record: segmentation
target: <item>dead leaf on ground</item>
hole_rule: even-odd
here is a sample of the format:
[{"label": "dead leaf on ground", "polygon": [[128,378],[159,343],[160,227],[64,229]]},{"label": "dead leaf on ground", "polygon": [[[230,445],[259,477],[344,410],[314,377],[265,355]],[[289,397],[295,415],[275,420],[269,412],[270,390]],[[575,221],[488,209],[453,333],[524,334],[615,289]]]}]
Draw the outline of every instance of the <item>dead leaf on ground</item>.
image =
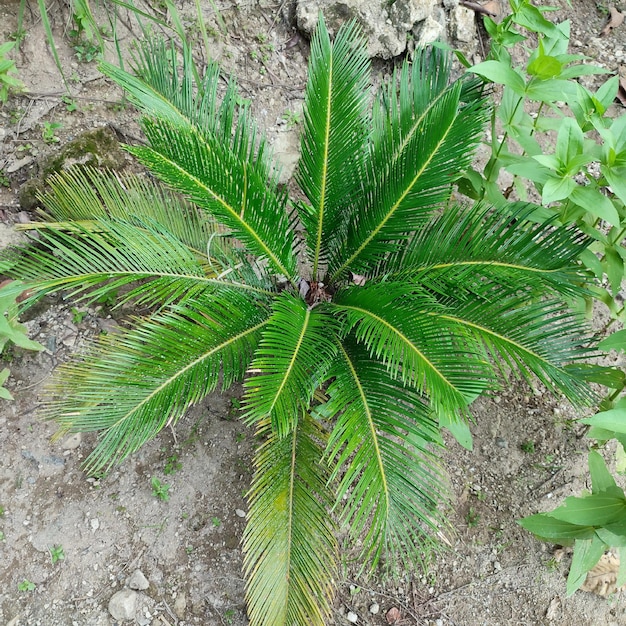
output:
[{"label": "dead leaf on ground", "polygon": [[616,581],[620,563],[619,558],[611,554],[604,554],[594,568],[587,573],[587,577],[581,588],[581,590],[596,594],[605,597],[614,593],[617,591]]},{"label": "dead leaf on ground", "polygon": [[609,20],[605,26],[600,33],[600,36],[607,36],[615,28],[619,27],[624,21],[625,15],[619,11],[614,7],[610,7],[610,15]]},{"label": "dead leaf on ground", "polygon": [[401,620],[401,615],[400,610],[396,607],[392,607],[386,614],[386,619],[387,623],[391,625],[398,624]]},{"label": "dead leaf on ground", "polygon": [[559,597],[555,596],[551,601],[549,606],[546,612],[546,619],[549,621],[553,621],[560,617],[561,609],[561,601]]}]

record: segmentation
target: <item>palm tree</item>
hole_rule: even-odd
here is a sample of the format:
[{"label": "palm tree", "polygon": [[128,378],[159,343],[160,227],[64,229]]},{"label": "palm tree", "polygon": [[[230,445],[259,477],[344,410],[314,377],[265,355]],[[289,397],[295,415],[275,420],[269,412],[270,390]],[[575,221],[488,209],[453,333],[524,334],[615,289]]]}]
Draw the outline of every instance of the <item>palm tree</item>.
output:
[{"label": "palm tree", "polygon": [[244,380],[243,418],[260,436],[243,545],[249,614],[252,625],[322,624],[329,613],[338,556],[336,528],[345,528],[372,567],[388,552],[412,560],[446,523],[440,506],[446,495],[438,460],[442,426],[461,433],[473,398],[496,387],[503,371],[537,379],[578,403],[588,396],[576,362],[587,355],[579,321],[564,304],[582,282],[575,260],[588,242],[574,229],[530,222],[531,207],[517,203],[499,207],[454,204],[453,183],[470,164],[490,108],[474,80],[449,82],[449,60],[439,49],[418,52],[372,100],[367,55],[356,25],[344,25],[332,43],[322,19],[312,41],[297,183],[304,199],[291,199],[279,185],[268,149],[231,81],[222,91],[219,70],[211,64],[201,76],[185,44],[180,73],[175,49],[158,42],[143,44],[133,75],[104,62],[102,68],[143,112],[142,125],[149,145],[126,147],[161,183],[82,170],[55,176],[44,199],[48,220],[37,225],[37,240],[11,257],[10,276],[25,281],[36,298],[59,289],[84,302],[115,293],[120,302],[136,302],[151,311],[60,368],[43,413],[60,424],[61,432],[100,431],[100,440],[85,466],[92,472],[122,461],[214,389]]}]

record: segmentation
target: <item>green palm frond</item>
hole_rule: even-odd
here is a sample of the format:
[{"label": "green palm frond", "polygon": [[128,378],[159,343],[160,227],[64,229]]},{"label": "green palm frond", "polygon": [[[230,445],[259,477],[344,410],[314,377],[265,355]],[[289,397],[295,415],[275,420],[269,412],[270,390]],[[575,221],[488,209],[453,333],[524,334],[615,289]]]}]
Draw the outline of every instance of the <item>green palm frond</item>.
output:
[{"label": "green palm frond", "polygon": [[230,143],[232,139],[232,128],[237,96],[235,83],[231,80],[220,105],[218,101],[218,90],[220,78],[220,68],[213,62],[208,63],[201,78],[193,58],[191,49],[186,41],[182,46],[182,65],[179,61],[178,51],[173,43],[169,46],[161,39],[150,38],[140,43],[135,58],[134,75],[110,63],[100,62],[99,69],[124,89],[132,103],[148,116],[160,118],[180,127],[193,126],[220,137]]},{"label": "green palm frond", "polygon": [[540,302],[529,302],[527,297],[493,287],[489,298],[466,300],[448,299],[446,312],[432,310],[430,315],[445,322],[458,324],[460,332],[464,332],[475,342],[485,347],[495,367],[505,364],[531,381],[535,377],[545,384],[547,388],[564,394],[574,402],[589,403],[593,396],[583,375],[577,375],[577,370],[565,367],[564,364],[580,362],[593,356],[593,351],[584,346],[592,342],[580,317],[569,312],[559,300],[544,300]]},{"label": "green palm frond", "polygon": [[210,216],[185,202],[182,198],[143,176],[103,171],[88,167],[75,167],[49,177],[46,181],[50,189],[40,197],[45,208],[44,215],[49,222],[83,222],[111,218],[133,223],[137,221],[157,223],[188,247],[200,258],[206,258],[208,241],[219,231]]},{"label": "green palm frond", "polygon": [[306,414],[302,414],[289,436],[280,438],[271,428],[268,422],[262,423],[259,432],[266,440],[259,450],[255,462],[255,474],[249,495],[250,503],[248,522],[243,538],[244,568],[247,578],[247,598],[251,624],[323,626],[331,610],[331,601],[337,564],[337,551],[333,522],[327,513],[332,501],[326,485],[328,473],[320,461],[326,437],[316,421]]},{"label": "green palm frond", "polygon": [[441,290],[448,293],[487,281],[523,290],[543,291],[547,288],[566,296],[581,295],[584,280],[575,261],[590,242],[582,232],[570,227],[556,227],[552,223],[534,224],[527,219],[532,211],[532,205],[517,206],[514,212],[478,204],[472,207],[454,206],[432,219],[407,245],[401,254],[385,259],[376,270],[383,280],[405,280],[422,284],[432,281],[446,280],[449,287]]},{"label": "green palm frond", "polygon": [[336,422],[330,435],[326,455],[332,463],[332,478],[341,477],[336,495],[336,507],[341,513],[343,523],[354,538],[363,542],[363,556],[376,564],[383,553],[391,554],[396,558],[409,560],[422,550],[442,522],[438,506],[445,497],[442,477],[431,446],[440,444],[438,426],[423,396],[391,377],[382,364],[370,359],[361,346],[348,342],[339,348],[339,355],[331,371],[334,380],[328,389],[329,401],[319,409],[325,418],[335,418]]},{"label": "green palm frond", "polygon": [[88,355],[76,358],[59,368],[51,387],[52,399],[45,405],[44,416],[58,422],[61,427],[60,434],[67,432],[103,431],[98,445],[86,462],[87,469],[93,472],[120,462],[152,438],[165,426],[176,422],[188,408],[216,388],[220,381],[225,389],[244,376],[263,327],[267,322],[267,312],[240,294],[228,293],[222,295],[219,301],[186,301],[184,306],[176,306],[169,312],[159,313],[146,320],[138,322],[133,329],[105,336]]},{"label": "green palm frond", "polygon": [[362,182],[363,162],[369,137],[369,115],[367,111],[368,100],[369,62],[362,43],[358,37],[356,22],[341,30],[332,45],[323,19],[320,19],[311,44],[312,49],[304,107],[304,128],[301,140],[301,158],[296,178],[311,204],[299,204],[299,213],[307,235],[307,244],[311,258],[313,279],[317,280],[320,262],[324,262],[329,253],[336,256],[346,235],[347,220],[352,212],[349,205],[358,196],[354,192]]},{"label": "green palm frond", "polygon": [[442,310],[441,304],[427,294],[414,294],[411,285],[383,283],[343,289],[332,302],[338,314],[345,317],[344,332],[352,332],[357,341],[365,345],[371,357],[381,361],[393,377],[414,388],[427,397],[436,409],[446,412],[465,412],[469,398],[474,398],[487,388],[492,377],[491,368],[484,360],[483,350],[477,351],[455,327],[453,323],[447,323],[443,314],[436,317],[428,313]]},{"label": "green palm frond", "polygon": [[172,188],[186,196],[198,206],[208,210],[216,220],[231,230],[231,234],[245,244],[251,253],[268,260],[274,272],[284,276],[293,281],[296,273],[296,258],[293,252],[293,236],[290,230],[285,194],[276,192],[255,166],[255,160],[243,161],[230,149],[213,137],[205,137],[193,127],[183,134],[174,126],[165,121],[144,119],[143,126],[152,148],[135,147],[127,149]]},{"label": "green palm frond", "polygon": [[[380,129],[377,134],[382,139],[374,146],[369,164],[367,204],[360,209],[359,219],[354,221],[348,235],[348,244],[341,258],[330,266],[331,283],[348,270],[362,274],[396,249],[410,234],[423,227],[433,213],[449,196],[451,184],[463,169],[471,163],[473,151],[479,141],[488,110],[483,100],[476,100],[461,107],[462,84],[457,82],[443,91],[420,113],[414,110],[414,102],[420,103],[420,99],[401,98],[398,103],[395,98],[389,107],[378,107],[379,119],[374,119],[374,126]],[[418,84],[411,82],[400,88],[403,93],[417,90],[429,84],[428,79],[417,75]],[[402,82],[409,82],[409,72],[402,71]]]},{"label": "green palm frond", "polygon": [[245,416],[249,422],[261,421],[268,416],[274,432],[280,437],[286,436],[293,429],[301,412],[307,410],[315,391],[324,381],[335,351],[335,337],[337,326],[335,319],[320,307],[309,308],[303,300],[284,292],[273,304],[273,312],[265,327],[251,367],[252,376],[246,381]]},{"label": "green palm frond", "polygon": [[71,296],[93,301],[108,294],[117,293],[120,288],[129,286],[125,293],[120,294],[120,303],[132,300],[147,306],[163,306],[179,299],[195,297],[221,289],[238,290],[255,293],[266,298],[270,295],[268,290],[253,284],[237,281],[238,274],[223,276],[217,275],[188,248],[156,222],[136,223],[100,219],[89,223],[73,222],[71,230],[59,230],[51,225],[38,230],[37,244],[15,251],[11,276],[32,284],[33,293],[38,296],[63,289],[68,290]]}]

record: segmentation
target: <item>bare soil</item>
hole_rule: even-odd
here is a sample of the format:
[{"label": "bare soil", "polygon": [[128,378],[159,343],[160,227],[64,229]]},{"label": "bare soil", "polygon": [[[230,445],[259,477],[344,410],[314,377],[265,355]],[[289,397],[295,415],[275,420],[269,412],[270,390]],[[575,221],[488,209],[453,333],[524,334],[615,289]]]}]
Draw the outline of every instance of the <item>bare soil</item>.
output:
[{"label": "bare soil", "polygon": [[[213,395],[110,474],[99,479],[86,477],[80,464],[96,444],[94,434],[53,442],[54,424],[39,421],[37,411],[43,386],[56,366],[103,330],[112,331],[118,323],[104,304],[83,309],[59,298],[41,305],[28,322],[31,337],[47,347],[37,354],[13,350],[1,355],[13,372],[9,386],[16,400],[0,406],[0,624],[15,626],[108,626],[116,623],[107,609],[110,598],[140,569],[150,585],[140,592],[134,624],[157,626],[203,624],[246,625],[240,546],[255,438],[236,417],[238,389],[227,396]],[[626,607],[620,594],[608,599],[579,591],[567,599],[564,584],[572,556],[541,543],[517,526],[515,519],[555,506],[564,496],[578,493],[587,486],[586,451],[589,445],[576,421],[578,410],[538,389],[512,379],[499,395],[475,402],[474,451],[470,453],[451,441],[444,458],[455,499],[450,515],[456,531],[447,550],[430,558],[427,572],[401,572],[397,578],[361,578],[347,555],[341,570],[332,624],[345,626],[349,610],[358,615],[358,624],[489,626],[556,624],[576,626],[626,625]],[[79,63],[64,34],[68,24],[67,10],[56,5],[51,10],[58,46],[77,108],[61,100],[64,91],[34,6],[27,18],[28,34],[16,59],[29,95],[14,97],[0,110],[0,169],[9,176],[9,187],[0,187],[0,246],[6,246],[20,238],[11,226],[34,217],[19,204],[19,192],[25,182],[41,175],[41,156],[54,152],[89,129],[108,127],[121,139],[132,143],[139,135],[134,112],[123,104],[120,92],[100,77],[94,63]],[[228,34],[220,32],[207,3],[213,57],[237,75],[243,92],[273,143],[288,173],[296,157],[298,124],[294,122],[302,104],[308,44],[287,21],[280,5],[252,1],[220,6]],[[571,8],[562,0],[555,19],[572,19],[573,46],[613,71],[626,62],[626,25],[602,39],[597,37],[606,20],[600,2],[575,0]],[[0,0],[0,42],[16,29],[18,1]],[[118,23],[118,34],[126,48],[135,36],[133,24]],[[45,143],[42,136],[46,122],[63,124],[54,133],[59,143]],[[170,488],[167,502],[153,494],[152,477]],[[64,559],[52,563],[55,546],[62,546]],[[182,6],[183,16],[192,15],[193,3]],[[31,581],[33,590],[19,590],[23,581]],[[600,310],[595,321],[600,327],[605,321]]]}]

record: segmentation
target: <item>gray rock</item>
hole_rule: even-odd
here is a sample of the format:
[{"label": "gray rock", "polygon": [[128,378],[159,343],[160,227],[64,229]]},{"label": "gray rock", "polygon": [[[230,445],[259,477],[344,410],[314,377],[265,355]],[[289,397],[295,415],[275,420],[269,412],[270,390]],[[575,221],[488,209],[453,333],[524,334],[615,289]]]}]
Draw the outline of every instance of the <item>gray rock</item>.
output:
[{"label": "gray rock", "polygon": [[62,446],[64,450],[73,450],[79,447],[81,443],[82,439],[81,433],[74,433],[66,438],[63,442]]},{"label": "gray rock", "polygon": [[429,17],[421,23],[419,27],[414,30],[416,37],[416,44],[420,47],[426,46],[440,39],[444,33],[445,29],[443,25],[432,17]]},{"label": "gray rock", "polygon": [[299,134],[296,129],[291,131],[283,131],[278,133],[272,145],[275,159],[279,166],[279,184],[285,184],[290,180],[293,175],[300,156],[300,149]]},{"label": "gray rock", "polygon": [[[341,25],[354,18],[361,26],[366,39],[369,56],[387,59],[394,57],[402,53],[406,48],[406,36],[407,30],[401,25],[394,24],[392,16],[387,13],[386,3],[369,0],[298,0],[296,10],[296,16],[298,27],[308,34],[312,34],[317,24],[319,11],[323,12],[327,27],[332,34],[336,33]],[[394,14],[398,19],[403,18],[410,10],[396,9]],[[406,5],[408,0],[396,0]]]},{"label": "gray rock", "polygon": [[120,621],[133,620],[135,616],[138,595],[137,592],[129,589],[125,589],[115,593],[110,599],[108,607],[109,612],[114,619]]},{"label": "gray rock", "polygon": [[128,585],[131,589],[138,590],[145,590],[149,588],[149,583],[145,576],[141,571],[137,569],[133,573],[129,579]]},{"label": "gray rock", "polygon": [[176,615],[180,620],[184,619],[187,605],[186,594],[183,592],[179,592],[174,602],[174,611]]},{"label": "gray rock", "polygon": [[396,0],[391,6],[389,10],[389,15],[394,26],[407,32],[410,32],[415,24],[424,20],[428,17],[432,15],[435,4],[435,0]]},{"label": "gray rock", "polygon": [[456,6],[451,12],[451,18],[455,37],[459,42],[470,43],[475,41],[477,33],[475,23],[475,12],[463,6]]}]

